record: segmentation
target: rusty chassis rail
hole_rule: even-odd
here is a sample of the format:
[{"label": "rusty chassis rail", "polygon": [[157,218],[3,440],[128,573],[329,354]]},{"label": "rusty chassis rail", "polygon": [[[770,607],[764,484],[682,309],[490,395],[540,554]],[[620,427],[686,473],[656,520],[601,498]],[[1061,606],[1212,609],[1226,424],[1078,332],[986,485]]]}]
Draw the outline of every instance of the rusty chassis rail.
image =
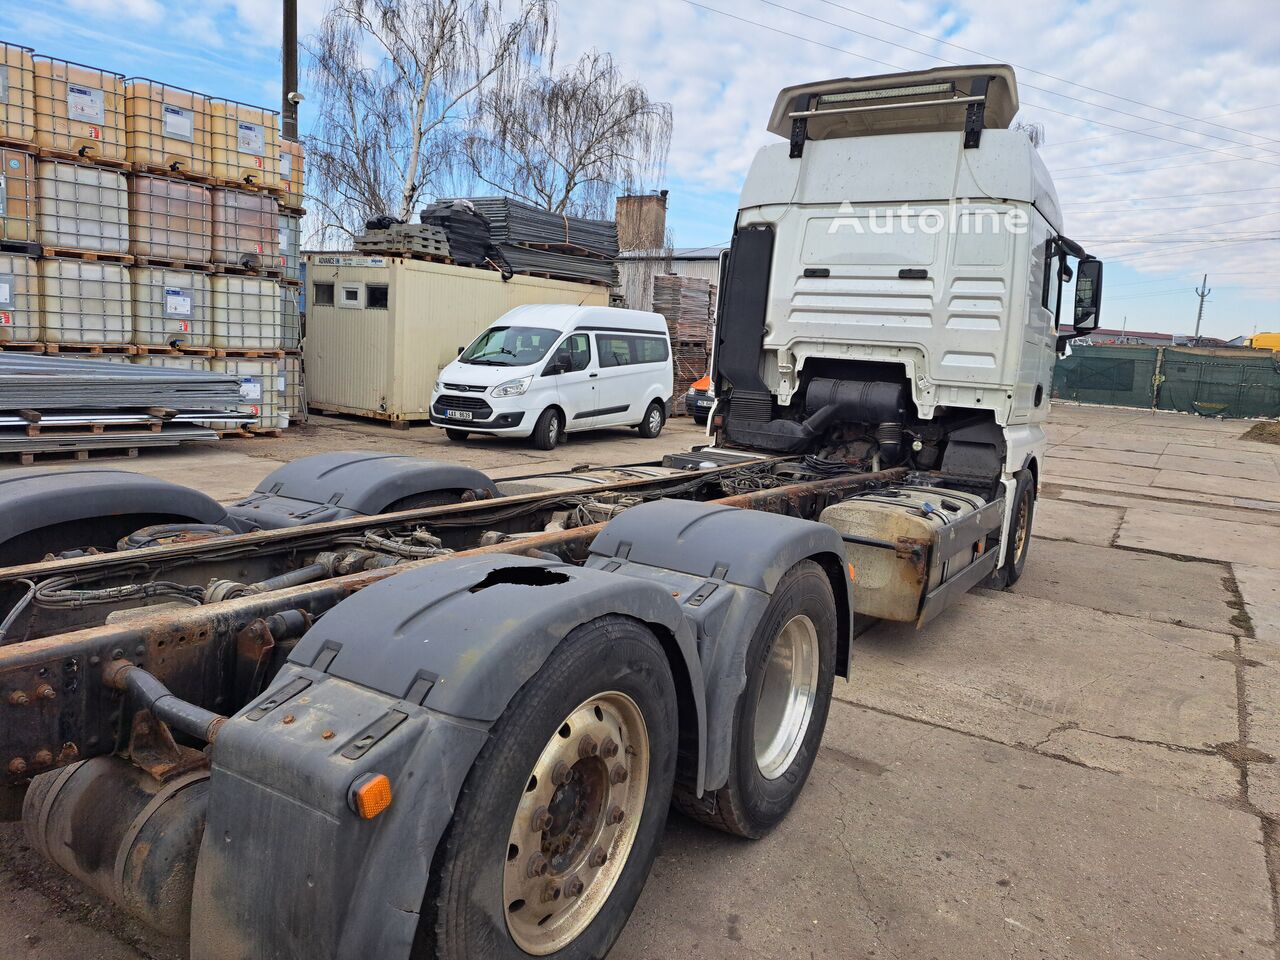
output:
[{"label": "rusty chassis rail", "polygon": [[[113,752],[128,743],[130,717],[119,692],[110,685],[118,676],[111,664],[124,659],[152,675],[176,697],[206,710],[230,716],[258,692],[244,687],[246,672],[264,682],[262,652],[273,647],[272,629],[284,622],[308,623],[350,595],[386,577],[448,559],[444,556],[348,575],[321,582],[63,634],[0,646],[0,766],[4,772],[0,783],[19,785],[32,776],[89,757]],[[903,468],[847,475],[726,497],[712,503],[815,519],[822,509],[854,491],[900,479],[908,472]],[[582,562],[602,523],[461,551],[451,557],[491,554],[555,555],[569,561]],[[419,519],[440,513],[438,508],[341,523],[348,529],[388,522],[388,518]],[[55,564],[37,565],[43,572]]]}]

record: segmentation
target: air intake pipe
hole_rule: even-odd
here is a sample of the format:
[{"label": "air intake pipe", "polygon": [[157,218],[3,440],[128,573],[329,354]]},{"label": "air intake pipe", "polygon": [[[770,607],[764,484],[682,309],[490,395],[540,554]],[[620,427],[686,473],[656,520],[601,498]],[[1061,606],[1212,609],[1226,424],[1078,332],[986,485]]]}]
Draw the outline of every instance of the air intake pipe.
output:
[{"label": "air intake pipe", "polygon": [[902,443],[901,425],[906,417],[906,389],[903,383],[875,381],[851,381],[828,379],[815,379],[808,384],[805,395],[806,419],[801,422],[779,419],[761,423],[730,418],[727,425],[730,436],[734,441],[754,448],[792,454],[806,450],[831,425],[841,422],[878,423],[877,438],[881,443],[881,456],[886,463],[900,460]]}]

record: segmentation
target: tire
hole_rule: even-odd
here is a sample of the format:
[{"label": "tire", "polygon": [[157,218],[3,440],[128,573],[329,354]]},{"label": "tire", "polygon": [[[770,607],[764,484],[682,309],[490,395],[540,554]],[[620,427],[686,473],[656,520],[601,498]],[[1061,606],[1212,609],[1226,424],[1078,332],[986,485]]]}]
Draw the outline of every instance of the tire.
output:
[{"label": "tire", "polygon": [[[422,960],[528,960],[529,954],[574,960],[603,957],[619,936],[647,879],[664,829],[675,772],[678,737],[676,690],[668,661],[654,633],[632,618],[609,614],[574,629],[510,702],[467,776],[428,887],[413,956]],[[596,733],[593,754],[570,725]],[[555,785],[554,776],[570,762],[574,780]],[[604,865],[593,867],[590,856],[607,847],[611,855]],[[622,763],[631,774],[619,784],[609,774]],[[571,842],[578,819],[594,821]],[[533,894],[559,888],[560,892],[551,902]],[[573,878],[585,879],[586,886],[570,897]],[[620,823],[609,822],[614,808],[626,810]],[[543,827],[534,826],[534,818],[546,815]],[[630,723],[611,724],[625,713]],[[610,746],[610,731],[622,738]]]},{"label": "tire", "polygon": [[549,408],[541,414],[536,423],[531,438],[532,445],[536,448],[542,450],[551,450],[556,448],[560,441],[563,433],[563,420],[559,411],[553,408]]},{"label": "tire", "polygon": [[[675,806],[702,824],[749,839],[762,837],[785,818],[806,783],[825,727],[833,687],[838,619],[831,584],[823,569],[814,561],[802,561],[782,578],[752,637],[747,652],[747,683],[735,709],[729,778],[725,786],[698,799],[687,787],[676,787]],[[813,692],[807,717],[796,735],[769,738],[763,751],[757,747],[757,719],[770,728],[769,694],[764,694],[766,679],[776,679],[781,661],[773,658],[776,649],[780,655],[788,646],[783,629],[807,631],[801,620],[806,618],[814,633],[807,641],[817,662],[806,673]],[[794,725],[780,722],[779,731]]]},{"label": "tire", "polygon": [[655,439],[661,434],[665,421],[665,411],[663,406],[659,401],[654,401],[647,408],[643,419],[638,427],[639,435],[646,439]]},{"label": "tire", "polygon": [[[1035,502],[1035,481],[1029,470],[1020,470],[1014,474],[1015,490],[1013,497],[1015,514],[1010,533],[1010,550],[1003,564],[992,573],[982,584],[984,588],[995,590],[1007,590],[1019,581],[1024,571],[1031,544],[1031,531],[1034,520]],[[990,548],[999,548],[997,543]]]},{"label": "tire", "polygon": [[458,442],[462,442],[468,439],[469,435],[469,431],[453,428],[445,428],[446,437],[451,441]]}]

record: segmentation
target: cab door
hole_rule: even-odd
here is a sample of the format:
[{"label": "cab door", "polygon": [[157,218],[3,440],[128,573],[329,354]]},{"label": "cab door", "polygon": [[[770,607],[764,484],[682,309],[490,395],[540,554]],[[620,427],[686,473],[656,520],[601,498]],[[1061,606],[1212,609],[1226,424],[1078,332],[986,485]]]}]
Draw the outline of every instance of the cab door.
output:
[{"label": "cab door", "polygon": [[588,333],[570,333],[553,351],[542,375],[550,378],[555,386],[560,405],[565,415],[567,431],[586,429],[594,425],[598,406],[597,385],[599,374]]}]

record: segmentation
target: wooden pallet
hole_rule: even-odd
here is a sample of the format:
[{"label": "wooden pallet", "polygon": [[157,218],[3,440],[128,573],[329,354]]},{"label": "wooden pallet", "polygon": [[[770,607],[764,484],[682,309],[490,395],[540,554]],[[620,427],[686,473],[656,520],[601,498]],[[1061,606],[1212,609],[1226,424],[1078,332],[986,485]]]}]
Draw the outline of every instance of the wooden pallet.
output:
[{"label": "wooden pallet", "polygon": [[605,254],[571,243],[540,243],[522,242],[511,245],[536,250],[559,253],[573,256],[583,259],[606,261],[615,259]]},{"label": "wooden pallet", "polygon": [[134,261],[135,266],[187,271],[192,272],[212,273],[215,269],[213,263],[146,256],[135,256]]},{"label": "wooden pallet", "polygon": [[0,344],[0,351],[22,352],[33,353],[46,353],[46,345],[42,342],[5,342]]},{"label": "wooden pallet", "polygon": [[150,175],[170,179],[176,179],[208,186],[219,186],[221,182],[210,175],[200,174],[163,165],[135,161],[131,163],[130,168],[133,173]]},{"label": "wooden pallet", "polygon": [[4,239],[0,239],[0,253],[33,257],[41,256],[42,247],[39,243]]},{"label": "wooden pallet", "polygon": [[135,355],[150,356],[160,355],[169,356],[182,356],[213,357],[217,354],[215,348],[180,346],[135,345],[133,351]]},{"label": "wooden pallet", "polygon": [[283,359],[285,355],[284,349],[233,349],[215,348],[212,355],[218,358],[243,359]]},{"label": "wooden pallet", "polygon": [[281,280],[283,276],[283,270],[278,267],[246,267],[238,265],[218,264],[213,264],[213,274],[243,276],[267,279]]},{"label": "wooden pallet", "polygon": [[33,155],[38,155],[39,149],[37,144],[33,141],[29,141],[18,138],[0,135],[0,148],[20,151],[29,153]]},{"label": "wooden pallet", "polygon": [[262,427],[254,425],[249,425],[245,428],[249,436],[256,437],[261,437],[278,438],[282,436],[284,431],[280,428],[274,428]]},{"label": "wooden pallet", "polygon": [[52,257],[128,265],[134,264],[135,259],[132,255],[108,252],[83,250],[75,248],[41,246],[41,256],[48,258]]},{"label": "wooden pallet", "polygon": [[125,432],[137,433],[146,432],[158,433],[162,431],[164,422],[158,418],[145,423],[99,423],[67,424],[47,423],[40,421],[29,423],[24,430],[28,437],[55,436],[62,437],[83,435],[94,436]]},{"label": "wooden pallet", "polygon": [[132,166],[128,161],[121,159],[106,158],[92,154],[82,155],[78,152],[57,150],[41,146],[35,154],[42,159],[84,164],[85,165],[106,167],[124,172],[130,172]]},{"label": "wooden pallet", "polygon": [[301,288],[303,282],[299,279],[295,279],[287,277],[283,277],[278,281],[281,285],[298,288]]},{"label": "wooden pallet", "polygon": [[45,462],[51,460],[65,460],[86,461],[93,459],[137,458],[139,453],[139,447],[77,449],[67,450],[10,452],[2,456],[15,458],[20,465],[27,466],[37,462]]},{"label": "wooden pallet", "polygon": [[45,343],[45,352],[49,354],[91,354],[95,355],[108,354],[119,354],[132,355],[137,352],[137,347],[131,344],[94,344],[64,343]]},{"label": "wooden pallet", "polygon": [[221,178],[215,178],[210,182],[213,186],[250,192],[266,194],[279,199],[285,195],[284,187],[267,187],[261,184],[249,182],[242,180],[229,180]]},{"label": "wooden pallet", "polygon": [[303,207],[293,207],[288,205],[282,200],[280,204],[280,213],[286,215],[298,217],[300,218],[306,216],[307,212]]}]

